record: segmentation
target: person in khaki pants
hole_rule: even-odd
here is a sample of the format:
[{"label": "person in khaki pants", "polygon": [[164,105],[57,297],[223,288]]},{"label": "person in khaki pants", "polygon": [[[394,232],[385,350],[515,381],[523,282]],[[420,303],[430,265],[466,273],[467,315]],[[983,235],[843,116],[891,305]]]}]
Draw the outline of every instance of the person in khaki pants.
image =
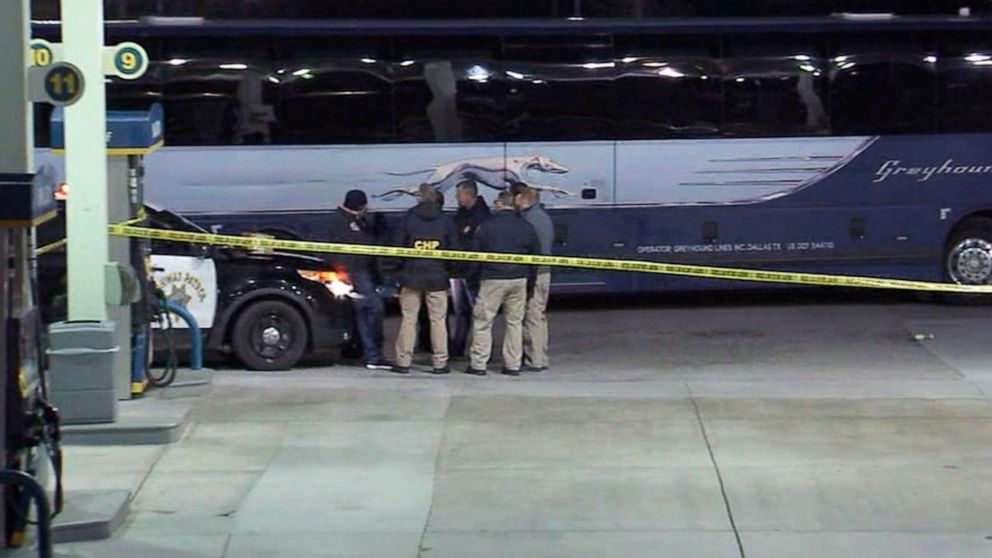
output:
[{"label": "person in khaki pants", "polygon": [[[506,328],[502,350],[503,356],[503,374],[515,376],[519,375],[522,360],[523,324],[527,301],[528,281],[533,275],[533,266],[513,264],[485,263],[472,267],[472,274],[480,277],[480,289],[473,313],[473,333],[470,351],[470,365],[464,373],[474,375],[485,375],[492,348],[492,328],[499,311],[503,310],[506,322]],[[539,241],[533,227],[521,218],[513,209],[512,196],[509,192],[502,192],[495,202],[496,212],[477,229],[473,245],[474,251],[522,254],[537,254],[540,248]]]},{"label": "person in khaki pants", "polygon": [[[409,258],[401,261],[397,276],[401,290],[399,295],[402,317],[400,328],[395,345],[396,357],[392,371],[401,374],[409,373],[417,337],[417,324],[421,306],[425,302],[428,309],[433,357],[432,374],[446,374],[450,372],[448,365],[447,305],[448,301],[447,292],[450,278],[449,263],[443,260]],[[418,204],[408,212],[397,228],[395,245],[427,251],[453,249],[458,247],[457,233],[451,220],[441,210],[434,188],[423,184],[418,195]]]},{"label": "person in khaki pants", "polygon": [[[549,337],[547,315],[546,311],[548,302],[551,280],[550,268],[546,266],[539,266],[536,271],[536,276],[531,295],[528,299],[524,323],[524,372],[542,372],[547,370],[549,365],[548,350]],[[540,255],[551,255],[554,232],[552,220],[539,202],[539,192],[521,183],[517,183],[510,189],[514,194],[514,203],[523,219],[532,225],[540,242]]]}]

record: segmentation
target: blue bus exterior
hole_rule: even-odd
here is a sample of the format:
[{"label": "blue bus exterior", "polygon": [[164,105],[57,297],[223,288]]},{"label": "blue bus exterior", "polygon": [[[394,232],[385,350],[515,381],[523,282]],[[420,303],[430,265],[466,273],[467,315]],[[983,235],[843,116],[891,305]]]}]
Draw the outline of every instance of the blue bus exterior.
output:
[{"label": "blue bus exterior", "polygon": [[[552,22],[363,23],[360,27],[339,22],[224,22],[216,25],[135,24],[108,26],[108,34],[122,40],[162,40],[156,51],[158,72],[189,65],[196,57],[179,58],[162,37],[226,39],[233,44],[260,36],[318,44],[293,64],[271,63],[264,72],[227,54],[209,59],[216,67],[209,76],[247,69],[279,89],[275,94],[210,89],[209,77],[170,85],[166,77],[156,95],[129,95],[123,83],[119,99],[138,103],[143,97],[165,101],[167,114],[187,109],[179,102],[228,96],[246,112],[256,110],[255,126],[205,140],[197,118],[210,119],[210,110],[198,109],[174,126],[189,136],[147,158],[147,200],[187,216],[198,224],[225,234],[272,227],[291,229],[309,239],[325,239],[327,216],[348,189],[361,187],[373,196],[371,209],[394,217],[414,202],[409,193],[424,182],[447,194],[447,209],[454,210],[454,185],[465,177],[479,182],[488,199],[515,179],[540,189],[555,224],[555,253],[755,268],[894,277],[932,281],[992,282],[992,108],[974,101],[976,91],[992,90],[992,21],[983,18],[901,18],[847,22],[836,18]],[[349,139],[359,125],[379,126],[376,113],[354,116],[341,109],[334,97],[377,95],[377,85],[355,86],[351,91],[334,84],[328,77],[343,76],[341,53],[314,64],[313,53],[334,44],[336,33],[360,36],[362,46],[390,36],[388,53],[352,50],[346,70],[353,80],[362,64],[377,68],[389,57],[388,79],[392,120],[380,137],[371,134],[353,141],[322,141],[321,129],[307,127],[307,113],[294,116],[294,111],[319,109],[308,117],[332,129],[320,107],[336,108],[336,118],[349,124],[327,133]],[[619,292],[743,288],[754,284],[641,274],[558,270],[552,278],[555,293]],[[492,42],[495,62],[480,62],[475,43],[438,65],[437,46],[417,44],[423,60],[403,54],[408,45],[392,36],[418,37],[409,41],[450,37],[456,45],[467,34],[478,34],[479,50]],[[552,60],[531,60],[517,38],[541,33],[577,40],[579,47]],[[427,115],[401,122],[398,114],[416,97],[401,88],[425,79]],[[518,92],[526,86],[552,80],[564,108]],[[436,117],[449,77],[456,84],[457,118]],[[484,108],[489,95],[503,104],[493,109],[500,117],[525,123],[505,134]],[[280,138],[279,127],[264,122],[297,119],[297,130]],[[885,81],[881,91],[867,89],[859,70]],[[607,95],[619,105],[596,114],[597,95]],[[691,87],[671,94],[667,84],[692,82]],[[678,50],[656,39],[677,35]],[[659,108],[650,100],[655,93],[672,106]],[[859,46],[880,35],[886,46]],[[404,74],[404,67],[423,68],[413,78]],[[386,70],[367,70],[377,81]],[[646,78],[655,89],[639,89]],[[563,111],[544,118],[540,111]]]}]

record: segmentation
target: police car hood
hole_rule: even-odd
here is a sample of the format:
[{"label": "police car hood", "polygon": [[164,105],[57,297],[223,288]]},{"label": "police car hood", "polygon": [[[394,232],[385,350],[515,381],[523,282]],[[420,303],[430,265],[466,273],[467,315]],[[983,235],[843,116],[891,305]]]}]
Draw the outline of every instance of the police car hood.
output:
[{"label": "police car hood", "polygon": [[[217,246],[229,257],[233,259],[243,259],[262,260],[279,263],[291,267],[319,270],[327,267],[325,259],[308,254],[269,250],[255,251],[250,251],[222,246]],[[152,204],[145,204],[146,213],[149,217],[149,222],[156,228],[188,232],[208,233],[208,231],[186,218],[173,212]]]}]

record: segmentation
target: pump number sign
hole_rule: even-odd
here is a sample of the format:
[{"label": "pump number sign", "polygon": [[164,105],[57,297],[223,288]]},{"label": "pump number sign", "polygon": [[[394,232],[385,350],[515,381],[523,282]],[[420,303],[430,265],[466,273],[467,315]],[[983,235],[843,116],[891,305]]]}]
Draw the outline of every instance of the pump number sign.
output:
[{"label": "pump number sign", "polygon": [[82,73],[76,66],[65,62],[61,62],[45,68],[43,87],[45,100],[57,106],[68,106],[74,104],[82,96],[85,84]]},{"label": "pump number sign", "polygon": [[110,55],[109,64],[106,64],[105,73],[129,80],[140,78],[147,70],[149,63],[148,54],[142,46],[133,42],[124,42],[107,49]]}]

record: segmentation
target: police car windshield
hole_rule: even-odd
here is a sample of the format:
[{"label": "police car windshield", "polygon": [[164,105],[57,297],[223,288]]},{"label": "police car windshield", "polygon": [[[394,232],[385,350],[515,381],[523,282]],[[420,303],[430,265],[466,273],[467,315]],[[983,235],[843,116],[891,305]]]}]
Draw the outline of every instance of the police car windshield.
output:
[{"label": "police car windshield", "polygon": [[150,220],[155,226],[165,228],[172,230],[178,230],[192,232],[208,232],[203,228],[182,216],[160,207],[150,204],[145,204],[145,208]]}]

